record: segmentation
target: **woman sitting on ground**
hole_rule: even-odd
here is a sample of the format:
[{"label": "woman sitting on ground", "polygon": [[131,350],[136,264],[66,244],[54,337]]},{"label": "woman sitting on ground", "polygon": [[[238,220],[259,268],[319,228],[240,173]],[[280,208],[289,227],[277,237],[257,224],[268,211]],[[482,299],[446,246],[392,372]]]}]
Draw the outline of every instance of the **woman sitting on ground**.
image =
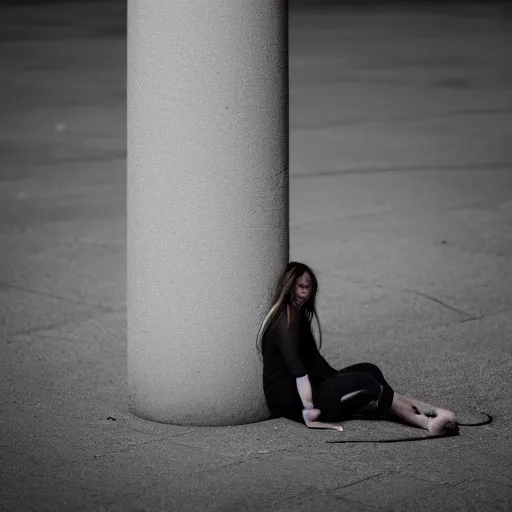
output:
[{"label": "woman sitting on ground", "polygon": [[380,369],[372,363],[359,363],[337,371],[329,365],[319,352],[312,333],[311,324],[314,314],[319,328],[321,349],[321,329],[315,306],[315,300],[318,287],[315,275],[307,265],[291,261],[278,281],[272,307],[260,327],[257,342],[263,355],[263,382],[265,398],[272,418],[283,417],[303,423],[310,428],[328,428],[342,431],[342,426],[329,424],[325,422],[339,422],[354,414],[363,415],[370,411],[397,418],[410,424],[426,429],[433,435],[445,434],[457,429],[455,414],[448,410],[435,407],[395,392],[386,381]]}]

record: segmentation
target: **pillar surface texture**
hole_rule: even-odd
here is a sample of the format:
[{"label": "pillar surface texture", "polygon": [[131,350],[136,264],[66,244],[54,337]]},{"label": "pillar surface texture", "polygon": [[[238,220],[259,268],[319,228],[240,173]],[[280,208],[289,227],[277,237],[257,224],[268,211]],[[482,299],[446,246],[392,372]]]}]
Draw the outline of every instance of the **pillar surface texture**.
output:
[{"label": "pillar surface texture", "polygon": [[234,425],[266,419],[267,413],[262,387],[262,367],[255,344],[258,327],[268,310],[272,286],[289,259],[288,214],[288,101],[287,2],[279,0],[242,1],[238,0],[128,0],[128,273],[127,280],[128,360],[128,380],[132,413],[151,420],[182,425]]}]

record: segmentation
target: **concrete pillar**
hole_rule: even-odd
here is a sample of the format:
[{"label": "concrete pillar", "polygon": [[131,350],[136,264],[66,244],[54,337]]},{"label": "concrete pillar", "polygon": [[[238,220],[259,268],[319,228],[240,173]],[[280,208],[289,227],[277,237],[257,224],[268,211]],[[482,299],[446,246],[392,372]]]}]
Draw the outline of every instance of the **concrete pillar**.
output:
[{"label": "concrete pillar", "polygon": [[268,415],[262,391],[262,368],[255,345],[258,328],[269,307],[271,288],[289,258],[288,215],[288,113],[287,2],[282,0],[128,0],[128,274],[127,279],[128,377],[131,410],[141,417],[160,422],[187,425],[234,425],[262,420]]}]

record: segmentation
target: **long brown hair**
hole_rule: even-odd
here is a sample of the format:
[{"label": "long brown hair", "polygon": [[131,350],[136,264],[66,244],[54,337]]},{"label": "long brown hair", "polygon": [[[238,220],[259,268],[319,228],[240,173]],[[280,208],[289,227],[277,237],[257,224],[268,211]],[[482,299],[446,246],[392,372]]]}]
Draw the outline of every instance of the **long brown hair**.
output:
[{"label": "long brown hair", "polygon": [[305,263],[293,262],[289,262],[278,281],[275,288],[271,307],[264,319],[257,334],[256,345],[258,352],[262,353],[262,343],[263,337],[267,329],[275,325],[281,313],[289,303],[292,292],[295,289],[296,281],[306,272],[310,275],[312,288],[310,296],[301,308],[309,322],[310,326],[315,316],[319,332],[319,348],[321,348],[322,342],[322,334],[320,322],[316,310],[316,295],[318,288],[318,281],[312,269]]}]

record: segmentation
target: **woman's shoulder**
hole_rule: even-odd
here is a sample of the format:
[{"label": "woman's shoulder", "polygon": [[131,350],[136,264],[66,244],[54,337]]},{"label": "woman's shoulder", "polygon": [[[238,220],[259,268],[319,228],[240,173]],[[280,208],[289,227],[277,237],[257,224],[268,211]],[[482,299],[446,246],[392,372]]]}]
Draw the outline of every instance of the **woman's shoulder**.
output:
[{"label": "woman's shoulder", "polygon": [[270,325],[273,331],[274,330],[285,324],[287,321],[287,312],[286,307],[284,307],[277,311]]},{"label": "woman's shoulder", "polygon": [[273,317],[270,321],[266,329],[265,334],[266,337],[273,337],[277,335],[281,330],[287,326],[287,314],[286,307],[277,311]]}]

